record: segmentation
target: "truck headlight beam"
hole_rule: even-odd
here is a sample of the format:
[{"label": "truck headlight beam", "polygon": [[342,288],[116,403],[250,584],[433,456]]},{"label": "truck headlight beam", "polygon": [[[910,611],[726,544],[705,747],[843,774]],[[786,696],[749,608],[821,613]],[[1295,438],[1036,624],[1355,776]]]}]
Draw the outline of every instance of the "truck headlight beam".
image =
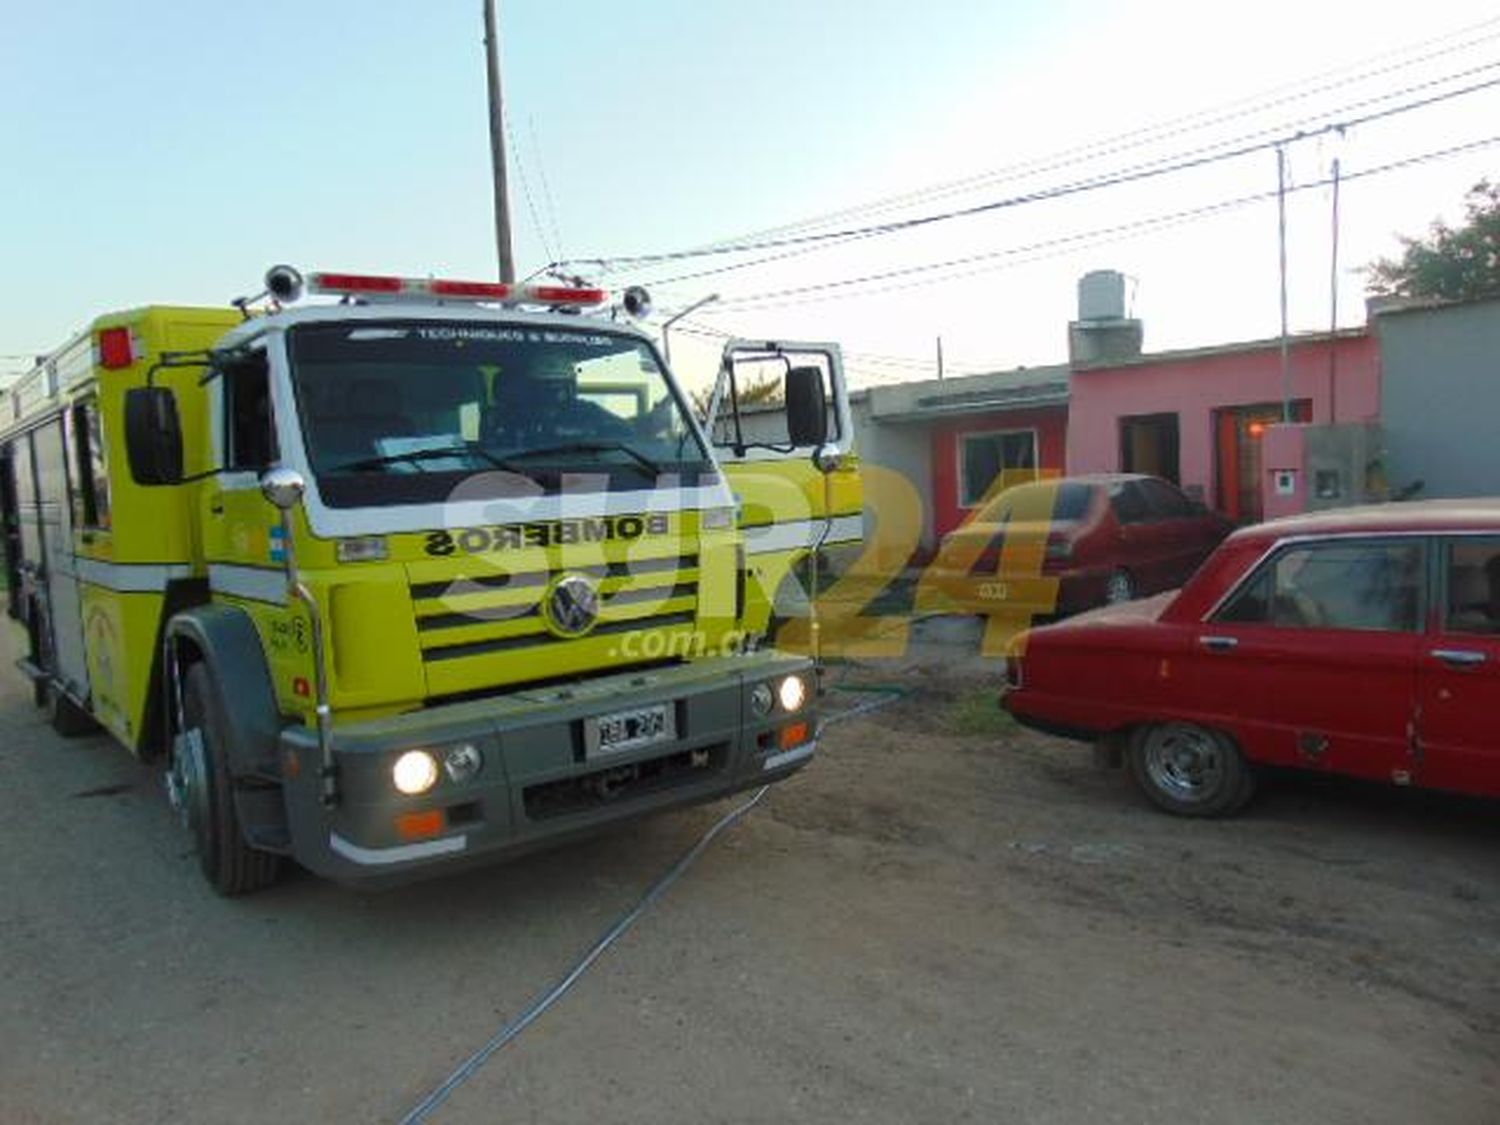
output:
[{"label": "truck headlight beam", "polygon": [[392,780],[396,789],[403,794],[410,796],[420,795],[432,789],[439,779],[438,763],[432,754],[424,750],[410,750],[398,756],[392,768]]}]

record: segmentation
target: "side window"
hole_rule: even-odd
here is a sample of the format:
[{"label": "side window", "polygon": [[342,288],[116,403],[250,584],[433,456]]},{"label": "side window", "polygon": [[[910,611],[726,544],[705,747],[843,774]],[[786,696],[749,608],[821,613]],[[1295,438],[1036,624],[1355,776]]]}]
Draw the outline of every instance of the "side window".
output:
[{"label": "side window", "polygon": [[1269,624],[1282,627],[1414,632],[1420,626],[1423,577],[1423,548],[1421,543],[1389,540],[1339,541],[1291,547],[1270,558],[1214,618],[1220,622]]},{"label": "side window", "polygon": [[1145,480],[1136,485],[1145,493],[1150,518],[1161,520],[1186,518],[1193,514],[1191,504],[1183,493],[1165,482],[1154,480]]},{"label": "side window", "polygon": [[223,385],[225,452],[225,468],[230,470],[262,472],[279,458],[271,405],[269,375],[265,352],[254,352],[240,360],[223,366]]},{"label": "side window", "polygon": [[105,448],[101,415],[96,398],[88,398],[77,403],[72,407],[69,419],[71,438],[71,459],[70,466],[75,484],[75,521],[81,528],[109,529],[111,525],[110,487],[107,471],[107,452]]},{"label": "side window", "polygon": [[1113,489],[1110,494],[1110,502],[1118,521],[1122,524],[1134,524],[1142,522],[1149,518],[1149,511],[1144,495],[1134,482],[1126,482]]},{"label": "side window", "polygon": [[1492,635],[1500,634],[1500,540],[1456,541],[1446,548],[1446,592],[1444,612],[1444,627],[1449,632]]}]

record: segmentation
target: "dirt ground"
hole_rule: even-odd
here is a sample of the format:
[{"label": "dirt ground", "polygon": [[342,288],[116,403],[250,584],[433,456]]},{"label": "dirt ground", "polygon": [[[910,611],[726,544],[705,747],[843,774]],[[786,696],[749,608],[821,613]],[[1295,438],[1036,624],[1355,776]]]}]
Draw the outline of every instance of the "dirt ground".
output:
[{"label": "dirt ground", "polygon": [[[1116,774],[1094,769],[1087,749],[1018,732],[991,708],[991,683],[953,672],[876,668],[836,674],[836,684],[898,682],[911,693],[898,705],[830,728],[819,758],[732,829],[555,1009],[492,1060],[431,1119],[438,1122],[866,1121],[1464,1123],[1500,1122],[1500,825],[1495,806],[1312,779],[1273,779],[1245,816],[1228,822],[1190,823],[1150,811]],[[15,675],[0,676],[0,1044],[0,1122],[395,1121],[565,968],[729,805],[674,814],[531,860],[375,895],[356,894],[301,875],[249,899],[221,900],[205,887],[162,798],[159,775],[100,737],[64,743],[42,724]],[[829,711],[871,698],[835,689]]]}]

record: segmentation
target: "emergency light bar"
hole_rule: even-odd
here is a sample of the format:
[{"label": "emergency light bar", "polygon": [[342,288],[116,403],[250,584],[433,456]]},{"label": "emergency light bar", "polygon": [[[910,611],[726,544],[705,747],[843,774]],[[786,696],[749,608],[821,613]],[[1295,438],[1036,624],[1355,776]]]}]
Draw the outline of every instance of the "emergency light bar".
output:
[{"label": "emergency light bar", "polygon": [[322,272],[311,274],[308,279],[308,291],[315,294],[393,298],[404,297],[530,305],[587,307],[602,304],[608,300],[608,290],[596,288],[565,287],[552,285],[512,285],[501,283],[445,279],[416,279],[391,276]]}]

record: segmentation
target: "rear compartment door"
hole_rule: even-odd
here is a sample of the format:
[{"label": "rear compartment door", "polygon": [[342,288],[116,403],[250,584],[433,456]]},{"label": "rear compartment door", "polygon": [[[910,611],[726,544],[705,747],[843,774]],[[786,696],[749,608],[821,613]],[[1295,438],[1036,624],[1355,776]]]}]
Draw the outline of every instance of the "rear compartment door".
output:
[{"label": "rear compartment door", "polygon": [[80,699],[88,697],[89,683],[83,636],[81,606],[74,550],[73,523],[63,422],[59,416],[33,431],[38,524],[41,542],[51,655],[49,671]]}]

